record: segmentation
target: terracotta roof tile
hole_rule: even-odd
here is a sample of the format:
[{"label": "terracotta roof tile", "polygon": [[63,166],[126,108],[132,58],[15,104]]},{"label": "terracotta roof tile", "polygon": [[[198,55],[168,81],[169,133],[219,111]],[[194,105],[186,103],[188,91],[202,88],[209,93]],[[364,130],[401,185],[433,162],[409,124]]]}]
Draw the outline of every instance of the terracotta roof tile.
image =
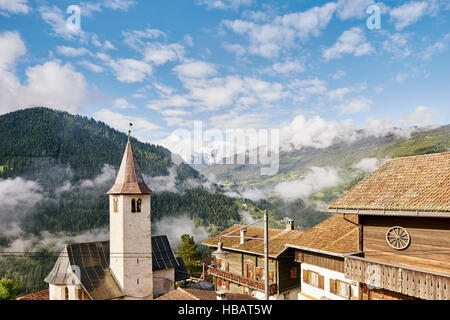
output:
[{"label": "terracotta roof tile", "polygon": [[[285,244],[298,237],[303,231],[297,230],[286,231],[282,229],[269,229],[269,256],[276,257],[284,251],[286,250]],[[247,239],[244,244],[240,244],[240,238],[230,238],[226,237],[222,239],[223,247],[225,249],[250,252],[255,254],[264,255],[264,242],[261,240],[255,240]],[[209,246],[217,247],[220,236],[243,227],[240,225],[233,225],[220,233],[214,237],[204,241],[202,244]],[[264,231],[262,227],[249,226],[244,237],[264,238]],[[237,231],[231,236],[239,236],[241,232]]]},{"label": "terracotta roof tile", "polygon": [[[217,293],[214,291],[204,290],[184,289],[179,287],[175,290],[170,291],[170,292],[155,299],[156,300],[217,300]],[[246,295],[234,293],[228,293],[227,291],[226,298],[228,300],[257,300],[256,298]]]},{"label": "terracotta roof tile", "polygon": [[334,209],[353,210],[381,210],[404,211],[450,212],[450,152],[441,153],[393,159],[387,162],[360,182],[330,205],[330,212]]},{"label": "terracotta roof tile", "polygon": [[16,297],[16,300],[49,300],[49,289],[45,289],[43,290],[34,292],[26,294],[21,295]]},{"label": "terracotta roof tile", "polygon": [[358,233],[357,216],[345,216],[345,220],[343,215],[334,215],[321,223],[306,231],[293,240],[288,243],[288,246],[297,246],[343,254],[358,252]]}]

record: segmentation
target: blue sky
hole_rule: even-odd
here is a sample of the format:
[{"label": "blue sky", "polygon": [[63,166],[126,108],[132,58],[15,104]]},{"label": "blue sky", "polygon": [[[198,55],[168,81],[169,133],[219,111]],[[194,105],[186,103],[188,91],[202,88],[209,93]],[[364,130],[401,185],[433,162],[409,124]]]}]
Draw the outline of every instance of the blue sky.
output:
[{"label": "blue sky", "polygon": [[[445,0],[385,1],[377,3],[381,11],[381,30],[371,30],[366,27],[367,9],[375,0],[339,0],[331,1],[297,0],[275,1],[241,0],[193,0],[137,1],[131,0],[65,1],[0,0],[0,114],[35,105],[43,105],[93,117],[126,132],[128,121],[134,122],[134,134],[141,139],[170,146],[173,130],[192,127],[194,120],[202,120],[205,128],[280,128],[282,141],[299,148],[306,146],[324,147],[337,137],[352,138],[354,130],[364,128],[369,134],[378,135],[394,132],[405,135],[411,131],[397,129],[414,125],[433,126],[449,123],[450,97],[450,49],[450,4]],[[81,29],[70,29],[66,23],[68,16],[66,10],[71,4],[81,7]]]}]

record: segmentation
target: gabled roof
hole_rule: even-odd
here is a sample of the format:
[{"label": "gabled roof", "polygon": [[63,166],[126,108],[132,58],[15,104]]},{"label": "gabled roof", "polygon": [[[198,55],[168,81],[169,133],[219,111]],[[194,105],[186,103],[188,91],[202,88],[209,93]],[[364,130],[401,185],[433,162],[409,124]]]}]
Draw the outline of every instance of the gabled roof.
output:
[{"label": "gabled roof", "polygon": [[298,248],[305,250],[328,252],[340,254],[344,254],[353,253],[358,251],[358,231],[357,216],[352,216],[334,215],[317,225],[301,234],[295,239],[291,241],[286,245],[289,247]]},{"label": "gabled roof", "polygon": [[113,275],[109,267],[109,241],[103,242],[67,244],[63,249],[54,267],[50,273],[44,280],[51,284],[76,284],[78,280],[90,297],[94,300],[105,300],[117,298],[124,296],[124,294]]},{"label": "gabled roof", "polygon": [[[46,282],[52,284],[78,284],[78,280],[84,289],[93,300],[108,300],[123,297],[124,294],[110,268],[110,250],[109,241],[98,242],[67,244],[62,250],[59,257],[50,273],[45,279]],[[152,236],[152,270],[154,271],[179,267],[181,271],[181,268],[173,253],[166,235]],[[78,272],[78,267],[80,277],[75,276]]]},{"label": "gabled roof", "polygon": [[[283,229],[269,229],[269,256],[273,257],[277,257],[286,250],[285,245],[300,235],[304,231],[294,230],[287,231]],[[256,240],[246,239],[244,244],[240,244],[240,238],[232,238],[224,237],[222,239],[223,249],[235,251],[245,252],[253,254],[262,255],[264,254],[264,241],[260,240]],[[238,229],[243,226],[237,224],[228,228],[212,238],[206,240],[201,244],[213,247],[217,247],[220,236]],[[264,231],[262,227],[249,226],[246,229],[245,237],[264,238]],[[233,236],[239,236],[241,232],[237,231],[231,234]]]},{"label": "gabled roof", "polygon": [[369,175],[330,205],[329,211],[333,213],[390,214],[423,215],[450,216],[450,152],[443,153],[397,158],[388,161],[378,169]]},{"label": "gabled roof", "polygon": [[[214,291],[204,290],[184,289],[179,287],[175,290],[173,290],[159,297],[154,300],[217,300],[217,293]],[[256,298],[246,295],[234,293],[230,293],[226,292],[226,300],[257,300]]]},{"label": "gabled roof", "polygon": [[145,183],[138,163],[135,157],[130,140],[129,138],[128,140],[121,164],[115,183],[111,189],[107,193],[111,195],[114,194],[149,194],[152,192]]},{"label": "gabled roof", "polygon": [[161,235],[159,236],[152,236],[152,267],[153,271],[164,269],[174,268],[179,267],[177,260],[174,255],[168,239],[166,235]]},{"label": "gabled roof", "polygon": [[190,279],[190,277],[187,271],[184,261],[182,257],[177,257],[176,259],[178,263],[178,266],[175,266],[175,282]]}]

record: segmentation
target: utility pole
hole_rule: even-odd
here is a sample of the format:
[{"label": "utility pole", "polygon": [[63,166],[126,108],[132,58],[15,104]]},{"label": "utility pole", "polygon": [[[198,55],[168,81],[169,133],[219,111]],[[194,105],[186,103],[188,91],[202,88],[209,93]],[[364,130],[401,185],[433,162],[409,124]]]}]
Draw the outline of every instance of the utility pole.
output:
[{"label": "utility pole", "polygon": [[269,294],[269,273],[268,252],[269,247],[268,238],[268,213],[266,209],[264,212],[264,259],[265,279],[265,300],[269,300],[270,295]]}]

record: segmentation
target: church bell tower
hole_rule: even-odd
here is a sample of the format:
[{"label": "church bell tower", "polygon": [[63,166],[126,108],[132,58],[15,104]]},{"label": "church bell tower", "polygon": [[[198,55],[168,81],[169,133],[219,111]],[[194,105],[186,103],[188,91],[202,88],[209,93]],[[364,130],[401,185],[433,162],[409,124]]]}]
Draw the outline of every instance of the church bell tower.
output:
[{"label": "church bell tower", "polygon": [[129,136],[119,171],[114,186],[108,191],[110,207],[110,267],[114,275],[124,291],[125,295],[130,298],[143,299],[153,299],[152,249],[151,238],[151,191],[145,183],[137,161],[134,155]]}]

